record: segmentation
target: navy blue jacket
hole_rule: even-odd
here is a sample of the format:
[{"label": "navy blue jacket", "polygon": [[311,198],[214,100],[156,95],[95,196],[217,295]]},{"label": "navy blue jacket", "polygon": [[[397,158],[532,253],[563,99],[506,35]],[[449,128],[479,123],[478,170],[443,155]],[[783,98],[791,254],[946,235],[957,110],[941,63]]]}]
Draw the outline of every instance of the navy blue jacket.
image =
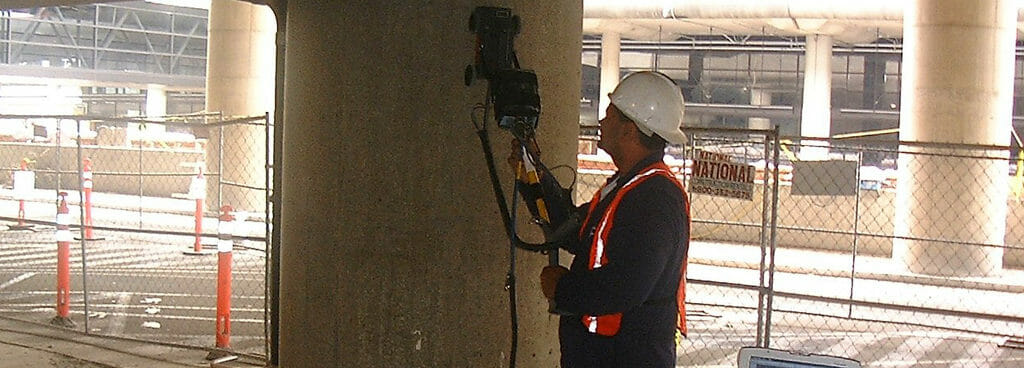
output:
[{"label": "navy blue jacket", "polygon": [[[591,247],[595,227],[620,189],[642,169],[662,160],[660,152],[644,159],[636,166],[609,179],[617,184],[615,189],[607,193],[594,209],[587,223],[583,224],[578,243],[573,244],[568,250],[575,255],[570,270],[557,284],[555,299],[558,310],[563,313],[559,329],[563,368],[578,367],[675,367],[675,336],[678,314],[677,293],[689,243],[690,220],[685,195],[671,177],[656,175],[641,182],[625,193],[615,212],[605,247],[607,263],[591,271],[589,266]],[[584,314],[601,315],[622,312],[621,327],[615,336],[607,337],[589,332],[581,319]],[[589,204],[580,207],[585,211]]]}]

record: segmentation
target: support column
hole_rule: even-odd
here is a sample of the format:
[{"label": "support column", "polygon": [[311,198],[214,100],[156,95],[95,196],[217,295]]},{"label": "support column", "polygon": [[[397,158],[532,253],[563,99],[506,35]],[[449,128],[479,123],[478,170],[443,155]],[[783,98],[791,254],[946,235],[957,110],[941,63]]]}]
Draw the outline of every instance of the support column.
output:
[{"label": "support column", "polygon": [[164,116],[167,112],[167,97],[166,86],[151,84],[147,85],[146,94],[146,107],[145,116]]},{"label": "support column", "polygon": [[703,53],[693,52],[688,55],[688,76],[686,84],[683,89],[685,101],[692,102],[705,103],[709,102],[705,95],[701,85],[705,58]]},{"label": "support column", "polygon": [[[750,104],[753,106],[771,106],[771,92],[764,89],[756,88],[750,88]],[[771,125],[770,118],[752,117],[748,119],[748,129],[770,129]]]},{"label": "support column", "polygon": [[598,120],[605,118],[606,109],[610,103],[609,95],[615,88],[620,80],[620,51],[621,43],[620,34],[613,32],[602,33],[601,46],[600,86],[599,101]]},{"label": "support column", "polygon": [[[1015,2],[1007,0],[918,0],[907,6],[904,24],[904,44],[900,141],[945,144],[968,144],[1008,146],[1010,137],[1017,8]],[[920,273],[949,276],[978,276],[995,274],[1001,270],[1003,250],[997,247],[982,247],[972,244],[1004,245],[1007,208],[1008,180],[1006,151],[975,148],[902,145],[898,162],[897,203],[895,222],[896,236],[915,238],[894,240],[894,256],[902,258],[909,270]],[[993,157],[998,159],[956,158],[929,154]]]},{"label": "support column", "polygon": [[[457,0],[423,6],[422,1],[287,1],[287,54],[283,148],[280,363],[280,367],[508,367],[512,333],[506,277],[510,254],[478,138],[470,117],[470,107],[485,100],[486,84],[480,81],[466,88],[459,73],[423,71],[460,71],[474,61],[474,36],[466,29],[471,12],[480,2]],[[537,71],[543,108],[537,137],[547,166],[575,165],[578,127],[579,112],[583,2],[579,0],[532,1],[504,0],[487,5],[510,7],[522,20],[516,47],[521,66]],[[536,277],[547,262],[547,256],[517,251],[518,363],[519,367],[554,367],[558,366],[557,317],[549,314]],[[512,175],[503,158],[509,153],[511,135],[490,125],[490,138],[506,195],[510,195]],[[533,229],[524,212],[519,216],[524,237]]]},{"label": "support column", "polygon": [[[210,4],[206,96],[206,111],[222,112],[225,117],[261,116],[274,110],[274,86],[276,21],[270,8],[236,0],[213,0]],[[206,152],[207,173],[220,174],[220,181],[239,185],[219,185],[216,177],[211,177],[208,183],[209,206],[214,207],[228,203],[237,210],[262,212],[265,208],[265,192],[244,187],[261,188],[265,186],[266,140],[264,126],[230,125],[222,128],[212,128],[207,132],[209,139]],[[218,187],[223,188],[223,193],[219,193]],[[223,166],[219,160],[223,156]]]},{"label": "support column", "polygon": [[[891,102],[885,97],[886,83],[886,58],[880,55],[864,55],[864,73],[862,93],[862,108],[868,110],[892,111]],[[875,120],[866,120],[859,123],[859,130],[864,131],[868,131],[882,129],[887,127],[883,122]],[[875,155],[875,152],[869,155]]]},{"label": "support column", "polygon": [[[156,116],[162,116],[166,115],[167,98],[166,91],[166,86],[151,84],[146,87],[145,116],[149,117]],[[149,134],[165,132],[167,126],[159,124],[146,124],[143,128],[136,124],[132,124],[139,133],[143,133],[144,136]]]},{"label": "support column", "polygon": [[862,101],[862,108],[869,110],[888,110],[889,106],[883,99],[885,91],[885,83],[886,61],[883,57],[876,55],[864,55],[864,70]]},{"label": "support column", "polygon": [[[831,36],[823,35],[807,35],[806,44],[801,129],[801,137],[829,137],[831,128],[831,77],[832,73],[831,62],[833,41]],[[800,152],[800,159],[805,160],[828,160],[828,155],[827,143],[823,141],[804,140]]]}]

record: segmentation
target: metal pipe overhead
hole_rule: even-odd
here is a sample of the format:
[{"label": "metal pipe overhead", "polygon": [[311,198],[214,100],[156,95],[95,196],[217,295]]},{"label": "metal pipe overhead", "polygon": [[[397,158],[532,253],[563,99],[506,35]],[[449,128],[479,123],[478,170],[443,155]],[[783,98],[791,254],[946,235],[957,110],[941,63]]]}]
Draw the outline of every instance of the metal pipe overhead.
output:
[{"label": "metal pipe overhead", "polygon": [[759,118],[782,119],[793,119],[798,116],[792,106],[781,106],[765,105],[761,106],[749,105],[721,104],[689,103],[685,104],[687,114],[707,115],[715,115],[727,117],[738,117],[747,118],[754,117]]}]

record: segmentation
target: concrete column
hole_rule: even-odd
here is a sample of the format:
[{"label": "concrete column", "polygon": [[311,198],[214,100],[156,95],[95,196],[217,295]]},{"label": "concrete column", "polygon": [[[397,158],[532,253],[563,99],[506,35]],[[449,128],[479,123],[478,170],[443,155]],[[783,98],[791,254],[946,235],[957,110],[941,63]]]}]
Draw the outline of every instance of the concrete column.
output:
[{"label": "concrete column", "polygon": [[703,89],[700,87],[703,73],[705,54],[697,52],[688,54],[688,78],[686,84],[683,90],[685,101],[704,103],[709,102],[707,96],[705,96]]},{"label": "concrete column", "polygon": [[620,80],[620,51],[621,43],[620,34],[613,32],[607,32],[602,34],[601,47],[600,85],[598,119],[604,119],[606,109],[610,103],[609,95],[615,88]]},{"label": "concrete column", "polygon": [[[1013,87],[1016,3],[1008,0],[918,0],[907,7],[904,23],[904,53],[900,141],[952,144],[1009,145]],[[1007,210],[1008,179],[1006,151],[948,146],[944,148],[903,145],[900,157],[895,228],[897,236],[939,240],[895,240],[894,256],[901,257],[910,271],[935,275],[965,276],[995,274],[1002,268],[1002,248],[980,247],[964,243],[1003,245]],[[946,154],[998,157],[994,160],[966,159],[910,153]]]},{"label": "concrete column", "polygon": [[[146,117],[154,116],[161,116],[166,115],[167,99],[166,87],[162,85],[151,84],[146,87],[145,114]],[[146,124],[143,128],[137,124],[130,124],[129,126],[133,127],[141,133],[146,134],[160,133],[166,131],[166,126],[159,124]],[[158,121],[163,119],[154,119]]]},{"label": "concrete column", "polygon": [[[755,88],[750,88],[750,104],[753,106],[771,106],[771,92],[763,89]],[[752,117],[748,119],[748,128],[753,129],[769,129],[771,126],[771,122],[769,118],[762,118]]]},{"label": "concrete column", "polygon": [[162,116],[167,114],[167,97],[166,86],[151,84],[146,87],[146,100],[145,104],[146,108],[146,116]]},{"label": "concrete column", "polygon": [[[206,110],[212,112],[222,112],[225,117],[258,116],[273,112],[274,100],[275,41],[276,21],[270,8],[234,0],[213,0],[210,5],[206,97]],[[209,142],[207,146],[207,172],[220,173],[223,181],[250,187],[260,188],[265,186],[266,140],[265,128],[261,126],[239,125],[229,125],[222,128],[213,128],[208,132]],[[231,185],[223,185],[222,204],[231,204],[236,210],[257,211],[262,212],[265,207],[265,192]],[[209,180],[208,203],[210,208],[217,206],[218,180]],[[218,159],[222,156],[224,161],[222,166]]]},{"label": "concrete column", "polygon": [[862,108],[870,110],[887,110],[889,107],[887,101],[883,100],[885,88],[886,59],[877,55],[864,55],[864,73],[862,99]]},{"label": "concrete column", "polygon": [[[806,40],[806,45],[801,125],[801,137],[829,137],[831,128],[831,62],[833,41],[831,36],[823,35],[807,35]],[[827,143],[822,141],[804,140],[800,152],[800,158],[804,160],[826,160],[828,154]]]},{"label": "concrete column", "polygon": [[[886,58],[881,55],[864,55],[863,69],[864,73],[862,93],[862,103],[861,108],[869,110],[878,110],[887,111],[891,110],[893,101],[887,98],[885,94],[886,86]],[[877,130],[889,127],[884,122],[875,120],[865,120],[858,123],[860,131],[866,131]]]},{"label": "concrete column", "polygon": [[[390,1],[288,1],[287,54],[283,148],[280,367],[507,367],[511,341],[508,293],[505,288],[509,251],[476,132],[470,119],[470,107],[485,100],[486,85],[482,80],[466,88],[461,71],[474,60],[475,36],[467,30],[468,18],[478,2],[466,0],[437,2],[425,7],[419,0]],[[543,109],[538,134],[546,165],[575,165],[579,111],[582,4],[580,0],[533,1],[493,1],[490,6],[506,6],[522,17],[522,30],[516,41],[520,65],[538,72]],[[557,318],[547,313],[547,306],[536,277],[548,257],[517,251],[518,367],[554,367],[558,366]],[[511,189],[511,171],[504,162],[511,136],[489,124],[496,160],[506,192]],[[520,231],[528,237],[532,228],[523,212]]]}]

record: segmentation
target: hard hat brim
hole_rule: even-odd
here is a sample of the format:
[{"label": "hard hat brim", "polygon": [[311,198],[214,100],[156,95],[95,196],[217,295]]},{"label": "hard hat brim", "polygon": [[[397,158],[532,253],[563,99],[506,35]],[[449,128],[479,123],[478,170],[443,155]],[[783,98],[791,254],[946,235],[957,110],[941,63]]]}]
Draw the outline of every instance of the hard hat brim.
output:
[{"label": "hard hat brim", "polygon": [[656,132],[656,134],[666,140],[668,143],[676,145],[685,145],[688,141],[686,135],[681,132],[677,130],[678,131],[664,133],[660,132]]}]

